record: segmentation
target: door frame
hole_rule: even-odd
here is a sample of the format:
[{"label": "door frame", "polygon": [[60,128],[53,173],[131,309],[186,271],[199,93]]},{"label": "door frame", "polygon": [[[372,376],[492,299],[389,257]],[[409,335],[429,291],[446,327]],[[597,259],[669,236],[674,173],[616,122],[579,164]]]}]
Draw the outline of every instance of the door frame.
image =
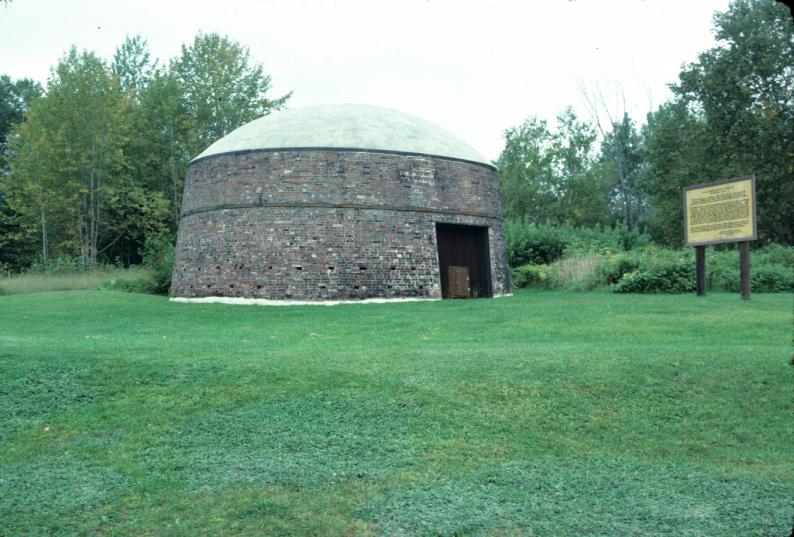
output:
[{"label": "door frame", "polygon": [[442,259],[441,243],[439,229],[444,228],[467,232],[470,238],[474,238],[477,242],[477,258],[479,273],[479,293],[471,298],[493,298],[493,293],[490,254],[489,226],[483,226],[441,222],[435,222],[436,246],[442,298],[449,298],[449,283],[445,270],[450,264],[447,259]]}]

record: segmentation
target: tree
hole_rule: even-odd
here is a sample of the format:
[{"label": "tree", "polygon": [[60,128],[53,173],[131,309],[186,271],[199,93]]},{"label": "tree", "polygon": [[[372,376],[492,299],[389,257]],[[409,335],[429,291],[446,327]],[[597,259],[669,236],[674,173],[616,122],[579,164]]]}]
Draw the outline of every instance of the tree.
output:
[{"label": "tree", "polygon": [[7,170],[5,156],[8,148],[7,139],[13,127],[24,120],[25,113],[31,101],[43,93],[41,85],[30,79],[21,79],[13,82],[9,76],[3,74],[0,78],[0,174]]},{"label": "tree", "polygon": [[52,169],[45,165],[48,153],[46,123],[39,118],[46,115],[44,98],[32,103],[27,120],[19,125],[12,135],[8,153],[10,168],[10,173],[3,176],[0,188],[3,192],[8,209],[8,223],[12,226],[3,237],[3,243],[17,244],[38,242],[40,259],[46,266],[49,260],[53,236],[52,229],[62,232],[65,227],[59,224],[68,210]]},{"label": "tree", "polygon": [[631,229],[636,229],[645,217],[647,212],[647,203],[642,186],[642,176],[646,167],[644,153],[643,141],[632,119],[624,113],[622,120],[618,122],[612,122],[610,132],[602,132],[601,155],[602,161],[608,170],[609,175],[613,178],[610,199],[613,213]]},{"label": "tree", "polygon": [[[140,260],[139,251],[148,235],[177,229],[184,177],[189,161],[209,144],[244,123],[283,106],[290,94],[272,100],[266,95],[271,83],[260,66],[251,63],[248,49],[226,38],[214,34],[197,36],[191,46],[183,46],[182,54],[165,68],[152,61],[146,41],[139,36],[128,37],[117,50],[109,65],[92,53],[71,48],[52,71],[44,96],[32,100],[26,122],[22,120],[19,95],[28,86],[11,84],[7,77],[0,79],[0,126],[5,143],[6,124],[19,123],[11,132],[8,151],[9,172],[0,174],[0,244],[4,256],[10,244],[33,244],[45,264],[53,254],[80,255],[87,264],[121,258],[126,264]],[[33,85],[25,91],[36,93]],[[0,255],[0,264],[8,262]],[[20,257],[13,265],[21,266]]]},{"label": "tree", "polygon": [[590,226],[608,222],[608,187],[602,179],[602,171],[596,160],[594,144],[596,136],[592,127],[578,119],[570,107],[557,116],[557,130],[550,130],[546,122],[533,117],[528,118],[521,126],[505,130],[505,148],[495,164],[500,170],[502,199],[506,218],[523,218],[532,223],[567,223]]},{"label": "tree", "polygon": [[139,97],[142,90],[146,87],[156,68],[156,63],[151,61],[147,41],[140,36],[127,37],[123,43],[116,49],[111,67],[111,73],[117,79],[122,91],[129,94],[135,99]]},{"label": "tree", "polygon": [[[636,229],[647,215],[648,209],[646,196],[641,187],[643,173],[645,169],[643,151],[643,140],[634,122],[626,111],[626,99],[620,84],[614,83],[613,99],[606,98],[600,84],[590,90],[580,83],[580,91],[601,139],[601,163],[612,184],[609,197],[611,209],[616,221],[623,221],[629,229]],[[651,98],[648,92],[650,106]]]},{"label": "tree", "polygon": [[131,138],[128,152],[131,156],[131,172],[139,184],[150,190],[160,192],[168,202],[168,212],[167,227],[174,232],[178,226],[185,172],[191,158],[190,142],[192,129],[195,123],[188,113],[177,81],[167,73],[157,70],[141,93],[140,100],[134,111],[133,123],[136,132],[145,133],[145,136],[136,136]]},{"label": "tree", "polygon": [[8,147],[8,138],[14,129],[25,120],[25,114],[32,100],[41,96],[43,91],[39,83],[29,79],[21,79],[13,82],[10,77],[3,75],[0,79],[0,265],[6,265],[15,268],[19,268],[28,263],[30,259],[35,253],[35,247],[27,239],[27,234],[19,225],[18,216],[11,210],[6,201],[6,195],[2,188],[2,184],[9,174],[7,159]]},{"label": "tree", "polygon": [[[696,149],[702,154],[694,159],[714,163],[702,170],[696,182],[720,179],[750,174],[756,174],[759,233],[761,240],[794,244],[794,114],[794,27],[790,10],[784,4],[768,0],[736,0],[725,13],[717,13],[714,18],[718,46],[700,54],[697,62],[688,65],[681,71],[678,83],[671,86],[676,98],[704,129]],[[680,210],[667,216],[671,219],[680,218]],[[664,180],[657,172],[656,182]]]},{"label": "tree", "polygon": [[187,116],[192,119],[188,144],[192,158],[215,141],[245,123],[283,107],[291,93],[272,99],[266,96],[271,84],[271,76],[265,75],[261,65],[251,63],[249,49],[216,33],[197,35],[191,46],[182,45],[181,56],[170,63],[170,74],[178,84]]},{"label": "tree", "polygon": [[648,123],[642,129],[646,145],[647,173],[645,177],[644,188],[649,198],[648,230],[655,241],[679,247],[683,242],[682,188],[686,186],[703,182],[705,177],[720,177],[719,165],[702,150],[709,144],[709,135],[705,122],[690,111],[686,104],[679,101],[671,101],[663,105],[648,118]]},{"label": "tree", "polygon": [[[107,228],[106,204],[117,185],[125,165],[123,149],[128,130],[125,113],[129,103],[104,63],[92,53],[79,51],[73,46],[53,70],[45,96],[32,102],[28,118],[12,141],[11,160],[11,180],[5,182],[4,191],[13,193],[8,203],[16,213],[36,223],[39,229],[42,258],[46,264],[53,244],[70,253],[79,255],[88,263],[93,264],[111,238],[106,236]],[[51,215],[68,219],[68,225],[57,226],[62,236],[53,242]]]}]

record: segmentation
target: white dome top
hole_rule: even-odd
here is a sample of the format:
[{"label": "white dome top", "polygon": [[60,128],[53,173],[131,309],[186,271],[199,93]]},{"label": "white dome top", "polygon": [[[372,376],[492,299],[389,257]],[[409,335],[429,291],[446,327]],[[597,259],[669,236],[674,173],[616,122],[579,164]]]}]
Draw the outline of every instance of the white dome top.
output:
[{"label": "white dome top", "polygon": [[390,109],[366,105],[341,104],[305,107],[277,112],[247,123],[214,143],[198,156],[195,160],[218,154],[263,149],[283,149],[312,148],[377,150],[437,156],[491,164],[465,142],[445,129],[420,118]]}]

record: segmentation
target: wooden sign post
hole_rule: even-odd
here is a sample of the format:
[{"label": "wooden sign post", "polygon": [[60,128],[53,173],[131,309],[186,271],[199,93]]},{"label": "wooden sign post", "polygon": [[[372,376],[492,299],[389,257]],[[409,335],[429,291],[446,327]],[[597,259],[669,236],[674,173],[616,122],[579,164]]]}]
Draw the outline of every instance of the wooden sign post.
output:
[{"label": "wooden sign post", "polygon": [[748,176],[728,180],[685,187],[683,191],[685,230],[685,245],[694,246],[696,251],[696,291],[699,296],[706,295],[705,265],[705,245],[739,242],[740,259],[741,297],[748,300],[751,294],[750,275],[749,241],[757,239],[755,184],[755,176]]}]

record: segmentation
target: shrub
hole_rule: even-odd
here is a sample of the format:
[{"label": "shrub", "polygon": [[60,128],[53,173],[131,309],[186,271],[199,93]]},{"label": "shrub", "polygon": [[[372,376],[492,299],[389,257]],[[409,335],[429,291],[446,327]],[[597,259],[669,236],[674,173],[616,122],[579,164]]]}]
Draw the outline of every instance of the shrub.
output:
[{"label": "shrub", "polygon": [[40,258],[37,259],[23,272],[33,274],[49,274],[53,275],[80,272],[89,268],[81,257],[62,254],[50,260],[46,266]]},{"label": "shrub", "polygon": [[[754,292],[783,292],[792,290],[792,281],[794,277],[794,248],[771,244],[751,253],[751,287]],[[707,253],[707,259],[706,266],[708,290],[719,291],[739,292],[740,288],[739,255],[738,250],[734,247],[726,250],[718,250]]]},{"label": "shrub", "polygon": [[592,253],[611,254],[643,248],[650,244],[650,237],[637,230],[630,230],[626,225],[620,225],[613,228],[604,228],[597,226],[590,228],[577,228],[567,225],[552,226],[548,224],[542,225],[531,224],[523,220],[506,220],[505,227],[507,246],[508,262],[511,267],[517,267],[529,264],[550,264],[564,257],[572,257],[582,253]]},{"label": "shrub", "polygon": [[638,269],[640,263],[638,255],[630,253],[623,253],[613,255],[603,258],[601,263],[595,268],[595,280],[601,285],[612,285],[617,283],[626,274],[634,271]]},{"label": "shrub", "polygon": [[513,267],[517,267],[528,264],[547,264],[559,259],[562,255],[568,243],[565,238],[563,229],[547,225],[537,226],[522,220],[508,220],[505,224],[507,247],[508,264]]},{"label": "shrub", "polygon": [[676,293],[690,292],[695,290],[696,285],[695,278],[695,269],[693,261],[684,257],[679,257],[674,259],[664,256],[645,266],[641,263],[637,270],[624,274],[618,282],[613,287],[613,291],[621,293],[653,293],[657,292]]},{"label": "shrub", "polygon": [[790,268],[794,267],[794,247],[790,246],[784,246],[777,244],[770,244],[750,254],[754,263],[760,265],[778,265]]},{"label": "shrub", "polygon": [[739,255],[736,249],[707,251],[706,258],[706,278],[707,288],[712,291],[728,291],[739,285]]},{"label": "shrub", "polygon": [[791,267],[785,267],[778,265],[770,265],[768,266],[761,266],[751,271],[751,289],[756,292],[781,292],[794,291],[794,276]]},{"label": "shrub", "polygon": [[[575,228],[568,226],[533,225],[521,220],[510,220],[505,223],[508,247],[508,261],[511,267],[511,279],[515,288],[528,287],[574,290],[590,290],[602,287],[611,287],[616,292],[689,292],[695,289],[694,249],[670,250],[651,245],[649,236],[621,225],[614,228]],[[794,247],[771,244],[751,253],[751,270],[752,289],[757,292],[794,291]],[[739,255],[736,245],[727,244],[708,249],[706,267],[707,288],[712,291],[738,292],[740,284],[739,271]]]},{"label": "shrub", "polygon": [[572,254],[576,252],[599,252],[605,254],[609,254],[639,249],[649,245],[651,241],[649,236],[635,229],[631,230],[624,223],[613,228],[602,228],[598,226],[591,228],[570,228],[570,239],[566,249],[566,254]]},{"label": "shrub", "polygon": [[[764,266],[755,266],[751,267],[750,280],[752,292],[764,293],[769,292],[783,292],[794,291],[794,276],[791,269],[778,265],[768,265]],[[725,290],[733,292],[739,292],[741,283],[739,271],[737,268],[734,273],[735,277],[728,282],[728,286]]]},{"label": "shrub", "polygon": [[152,288],[149,292],[160,294],[167,294],[170,288],[175,251],[174,241],[174,237],[167,233],[155,233],[146,238],[141,254],[143,259],[143,264],[146,268],[151,273],[153,280]]},{"label": "shrub", "polygon": [[539,265],[527,264],[510,270],[511,282],[514,288],[537,287],[546,287],[549,279],[549,267],[545,265]]}]

